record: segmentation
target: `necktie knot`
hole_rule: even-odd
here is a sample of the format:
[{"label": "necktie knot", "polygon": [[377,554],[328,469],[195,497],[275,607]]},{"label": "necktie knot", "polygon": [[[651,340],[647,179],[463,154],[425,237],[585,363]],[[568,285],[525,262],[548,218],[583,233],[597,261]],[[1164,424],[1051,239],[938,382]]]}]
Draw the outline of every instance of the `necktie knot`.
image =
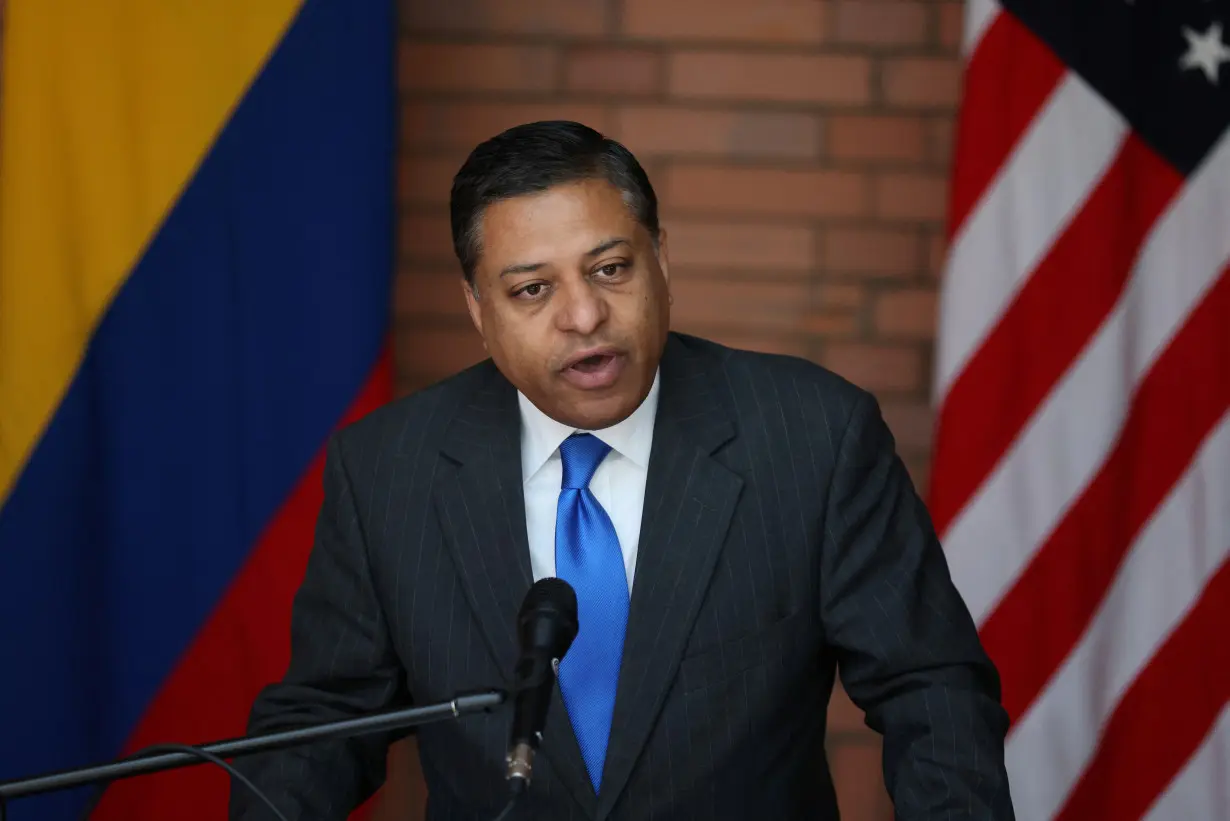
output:
[{"label": "necktie knot", "polygon": [[577,433],[570,436],[560,446],[563,470],[562,489],[582,489],[587,487],[599,465],[612,448],[593,435]]}]

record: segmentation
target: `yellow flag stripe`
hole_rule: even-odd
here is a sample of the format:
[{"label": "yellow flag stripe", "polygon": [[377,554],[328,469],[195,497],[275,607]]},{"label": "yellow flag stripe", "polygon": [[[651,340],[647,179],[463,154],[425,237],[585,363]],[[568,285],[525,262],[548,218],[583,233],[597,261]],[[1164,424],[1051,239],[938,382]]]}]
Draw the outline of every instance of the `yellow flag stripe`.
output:
[{"label": "yellow flag stripe", "polygon": [[0,505],[8,494],[75,374],[94,328],[237,104],[296,15],[301,0],[8,0],[4,35],[0,122]]}]

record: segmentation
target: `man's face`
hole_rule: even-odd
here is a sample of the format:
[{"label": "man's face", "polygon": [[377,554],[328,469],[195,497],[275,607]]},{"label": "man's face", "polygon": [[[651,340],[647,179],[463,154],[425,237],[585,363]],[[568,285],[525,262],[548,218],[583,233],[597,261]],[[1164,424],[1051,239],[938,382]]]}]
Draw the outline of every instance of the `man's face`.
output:
[{"label": "man's face", "polygon": [[492,358],[503,374],[542,411],[563,424],[584,429],[599,429],[620,422],[637,408],[650,389],[669,328],[669,298],[665,235],[656,253],[649,233],[635,219],[616,188],[602,179],[557,186],[542,193],[512,198],[489,206],[481,218],[479,262],[474,276],[478,297],[465,287],[468,310]]}]

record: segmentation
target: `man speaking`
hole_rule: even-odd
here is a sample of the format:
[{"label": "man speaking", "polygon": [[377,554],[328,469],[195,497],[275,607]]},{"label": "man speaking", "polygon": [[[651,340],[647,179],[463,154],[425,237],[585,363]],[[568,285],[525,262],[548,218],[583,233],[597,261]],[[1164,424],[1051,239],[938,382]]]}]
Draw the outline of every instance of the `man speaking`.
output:
[{"label": "man speaking", "polygon": [[[669,331],[669,253],[652,186],[626,148],[575,122],[541,122],[514,127],[477,147],[455,177],[451,200],[452,231],[466,303],[491,359],[376,412],[334,437],[328,447],[324,503],[306,576],[295,602],[290,670],[256,700],[249,728],[254,733],[449,698],[457,692],[504,685],[517,659],[516,613],[534,580],[557,575],[577,591],[580,630],[563,660],[529,790],[513,817],[540,819],[774,819],[837,819],[835,793],[824,755],[826,710],[836,675],[883,740],[884,777],[899,819],[1011,819],[1013,814],[1003,759],[1007,718],[999,703],[999,681],[948,573],[940,545],[871,395],[819,366],[799,359],[736,350]],[[390,735],[370,735],[236,762],[290,819],[343,819],[383,782]],[[505,711],[420,728],[418,739],[431,819],[489,821],[505,806],[509,713]],[[231,819],[270,819],[261,803],[236,788]]]}]

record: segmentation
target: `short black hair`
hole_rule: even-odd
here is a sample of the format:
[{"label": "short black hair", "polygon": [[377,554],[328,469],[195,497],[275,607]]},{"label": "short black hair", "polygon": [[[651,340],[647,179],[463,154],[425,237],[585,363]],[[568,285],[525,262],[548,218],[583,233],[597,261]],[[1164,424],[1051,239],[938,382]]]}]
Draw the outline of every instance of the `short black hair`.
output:
[{"label": "short black hair", "polygon": [[620,143],[583,124],[571,121],[553,120],[533,122],[512,127],[478,145],[471,153],[453,179],[450,201],[451,230],[454,248],[466,281],[472,286],[480,250],[479,226],[484,209],[493,203],[513,197],[544,191],[557,185],[592,179],[604,179],[618,189],[638,222],[645,227],[656,244],[659,238],[658,206],[655,193],[646,173],[632,153]]}]

